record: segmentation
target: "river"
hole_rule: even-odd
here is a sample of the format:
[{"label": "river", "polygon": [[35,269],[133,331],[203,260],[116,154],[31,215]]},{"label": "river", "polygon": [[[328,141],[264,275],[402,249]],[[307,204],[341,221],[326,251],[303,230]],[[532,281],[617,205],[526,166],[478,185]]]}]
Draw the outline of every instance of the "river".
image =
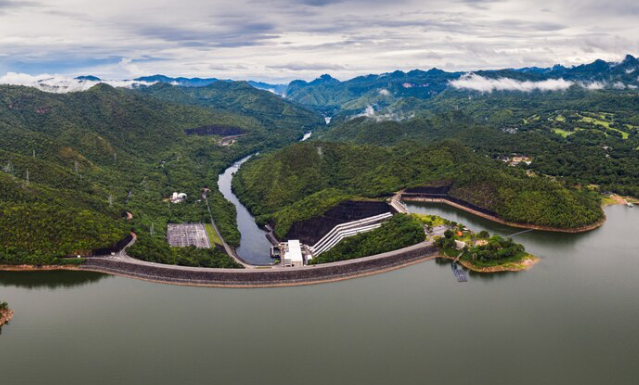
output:
[{"label": "river", "polygon": [[[428,261],[388,273],[329,284],[271,289],[226,289],[171,286],[85,272],[0,273],[0,295],[15,311],[15,319],[0,334],[0,371],[3,384],[127,385],[132,384],[320,384],[532,384],[636,385],[639,372],[636,361],[639,350],[639,239],[639,209],[616,206],[605,209],[609,219],[602,228],[580,235],[529,232],[515,237],[543,260],[527,272],[490,275],[471,274],[467,283],[456,283],[447,262]],[[494,224],[447,206],[410,204],[412,210],[444,214],[477,230],[485,229],[508,236],[518,230]]]},{"label": "river", "polygon": [[232,190],[232,182],[233,176],[245,162],[249,160],[253,155],[244,158],[234,163],[231,167],[227,168],[223,174],[220,174],[218,181],[218,187],[225,198],[236,206],[238,228],[242,236],[240,244],[236,251],[239,256],[245,261],[255,265],[268,265],[274,263],[270,256],[270,250],[271,244],[266,237],[267,232],[257,226],[254,218],[249,211],[239,200]]},{"label": "river", "polygon": [[[239,256],[248,263],[255,265],[270,265],[274,262],[270,257],[270,250],[271,244],[266,237],[267,232],[257,226],[255,219],[246,207],[241,203],[239,199],[232,190],[232,180],[234,175],[244,163],[254,155],[250,155],[234,163],[218,177],[218,187],[225,198],[236,206],[238,228],[242,236],[240,244],[236,251]],[[313,131],[307,131],[299,141],[303,142],[311,138]]]}]

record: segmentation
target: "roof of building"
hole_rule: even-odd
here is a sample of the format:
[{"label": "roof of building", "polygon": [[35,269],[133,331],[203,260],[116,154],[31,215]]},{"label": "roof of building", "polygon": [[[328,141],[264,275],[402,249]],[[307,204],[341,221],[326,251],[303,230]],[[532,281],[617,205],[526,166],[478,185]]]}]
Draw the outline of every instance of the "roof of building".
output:
[{"label": "roof of building", "polygon": [[303,262],[301,247],[300,242],[299,240],[289,240],[288,243],[288,252],[286,256],[286,259],[288,259],[292,262]]}]

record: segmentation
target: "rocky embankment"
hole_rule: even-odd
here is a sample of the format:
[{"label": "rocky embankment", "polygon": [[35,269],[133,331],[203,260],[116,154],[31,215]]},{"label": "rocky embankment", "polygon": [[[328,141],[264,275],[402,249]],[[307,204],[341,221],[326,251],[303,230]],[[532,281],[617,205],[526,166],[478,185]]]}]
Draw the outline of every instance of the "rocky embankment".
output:
[{"label": "rocky embankment", "polygon": [[193,268],[146,263],[134,263],[130,261],[116,260],[105,258],[91,258],[83,265],[78,268],[81,270],[99,272],[157,282],[182,285],[224,287],[267,287],[290,286],[323,283],[336,281],[374,274],[392,270],[438,256],[437,250],[432,244],[422,243],[410,247],[373,256],[332,263],[294,268],[246,269],[221,269]]}]

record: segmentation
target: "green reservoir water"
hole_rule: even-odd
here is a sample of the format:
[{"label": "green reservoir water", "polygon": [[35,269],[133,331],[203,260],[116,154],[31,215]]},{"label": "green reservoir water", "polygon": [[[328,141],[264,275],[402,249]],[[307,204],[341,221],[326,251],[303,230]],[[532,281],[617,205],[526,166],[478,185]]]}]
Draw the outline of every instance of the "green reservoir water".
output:
[{"label": "green reservoir water", "polygon": [[[581,384],[638,384],[639,376],[639,210],[618,206],[607,209],[608,221],[601,229],[579,235],[530,232],[515,237],[544,260],[528,272],[493,275],[470,275],[468,283],[456,283],[448,263],[429,261],[388,273],[331,284],[275,289],[219,289],[170,286],[96,274],[65,272],[41,273],[0,273],[0,298],[9,302],[17,315],[0,333],[0,385],[203,384],[490,384]],[[519,230],[496,225],[444,206],[410,206],[414,210],[440,214],[466,224],[474,230],[487,229],[506,236]]]}]

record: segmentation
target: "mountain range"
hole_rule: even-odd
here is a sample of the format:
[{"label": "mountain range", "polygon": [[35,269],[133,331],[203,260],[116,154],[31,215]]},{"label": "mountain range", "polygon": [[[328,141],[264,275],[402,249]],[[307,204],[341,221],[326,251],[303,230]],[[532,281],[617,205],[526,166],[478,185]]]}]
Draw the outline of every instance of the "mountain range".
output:
[{"label": "mountain range", "polygon": [[[327,116],[332,116],[340,112],[352,113],[364,112],[368,106],[374,106],[379,110],[390,105],[399,100],[414,98],[423,100],[432,98],[453,86],[471,91],[516,90],[536,89],[545,90],[563,90],[571,86],[578,86],[594,89],[634,90],[639,87],[639,59],[629,54],[620,62],[607,62],[603,60],[597,60],[591,63],[570,67],[559,65],[546,68],[528,67],[515,69],[485,70],[470,72],[449,72],[435,68],[425,71],[416,69],[408,72],[398,71],[360,76],[343,82],[326,73],[313,81],[295,80],[286,85],[252,81],[245,82],[258,89],[267,90],[299,104],[316,110]],[[138,82],[171,84],[175,86],[195,88],[208,86],[218,82],[233,82],[214,78],[206,78],[170,77],[160,74],[132,79]],[[99,81],[95,76],[83,76],[75,79]],[[501,79],[513,80],[508,84],[493,83]],[[456,80],[466,80],[463,84],[456,85]],[[549,82],[538,86],[538,82]]]},{"label": "mountain range", "polygon": [[[601,61],[574,67],[527,68],[467,73],[434,69],[361,76],[343,82],[327,74],[309,82],[298,80],[286,85],[199,78],[173,78],[161,75],[137,78],[132,88],[110,86],[94,76],[77,77],[75,91],[59,92],[61,88],[0,85],[0,263],[51,263],[67,255],[85,255],[113,244],[133,229],[138,235],[139,254],[152,261],[222,267],[227,261],[205,255],[173,254],[164,239],[167,222],[201,222],[211,219],[207,208],[200,199],[202,188],[209,192],[211,212],[225,240],[234,247],[240,243],[234,208],[217,189],[218,173],[245,155],[285,149],[254,167],[260,156],[246,164],[246,187],[233,186],[262,221],[294,218],[296,211],[309,213],[352,195],[370,197],[391,192],[413,181],[422,182],[476,176],[473,165],[484,164],[486,170],[496,167],[515,178],[484,185],[479,179],[468,191],[480,194],[463,199],[518,220],[549,224],[542,210],[527,219],[507,191],[529,191],[530,202],[549,201],[538,197],[556,194],[557,200],[568,199],[578,207],[591,207],[575,225],[592,222],[600,196],[596,190],[639,196],[639,123],[639,60],[629,55],[619,64]],[[469,154],[461,166],[455,157],[437,157],[438,161],[425,168],[424,147],[448,140],[446,154]],[[508,168],[502,161],[514,154],[525,154],[533,159],[530,166]],[[174,192],[185,192],[189,198],[185,205],[169,205],[164,200]],[[496,191],[512,200],[501,206],[488,200]],[[312,130],[311,144],[290,146]],[[429,178],[416,178],[427,170],[438,171]],[[126,211],[134,213],[134,218],[126,222]],[[412,152],[403,152],[408,144],[415,145]],[[567,227],[575,223],[554,223]],[[289,200],[281,198],[294,191]],[[271,209],[259,211],[267,203]]]}]

